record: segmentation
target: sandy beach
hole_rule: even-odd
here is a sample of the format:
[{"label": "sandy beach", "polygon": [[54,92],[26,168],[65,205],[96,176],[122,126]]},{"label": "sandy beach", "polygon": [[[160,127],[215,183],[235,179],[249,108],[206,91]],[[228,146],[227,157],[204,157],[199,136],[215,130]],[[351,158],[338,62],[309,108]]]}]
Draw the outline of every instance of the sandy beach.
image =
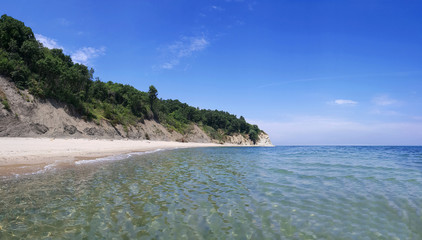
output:
[{"label": "sandy beach", "polygon": [[133,140],[112,140],[72,139],[34,138],[7,138],[0,138],[0,176],[4,176],[29,173],[42,169],[46,166],[53,164],[66,166],[81,160],[91,160],[104,157],[135,152],[143,152],[161,149],[187,148],[202,147],[215,147],[223,145],[212,143],[187,143],[163,141]]}]

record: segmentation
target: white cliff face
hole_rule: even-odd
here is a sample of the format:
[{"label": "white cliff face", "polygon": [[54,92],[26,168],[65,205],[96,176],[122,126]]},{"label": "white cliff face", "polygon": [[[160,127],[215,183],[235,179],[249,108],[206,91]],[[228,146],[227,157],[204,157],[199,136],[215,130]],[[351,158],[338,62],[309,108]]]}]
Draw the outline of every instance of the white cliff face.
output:
[{"label": "white cliff face", "polygon": [[259,135],[259,140],[254,145],[253,141],[241,134],[236,134],[232,136],[227,136],[226,139],[225,143],[232,144],[247,146],[273,146],[269,137],[266,133],[262,132]]},{"label": "white cliff face", "polygon": [[258,146],[274,146],[271,142],[270,138],[269,137],[266,133],[262,132],[259,135],[259,139],[256,144]]},{"label": "white cliff face", "polygon": [[225,143],[231,144],[242,145],[253,145],[253,143],[249,138],[245,138],[244,135],[238,134],[236,134],[232,136],[227,136],[226,139]]}]

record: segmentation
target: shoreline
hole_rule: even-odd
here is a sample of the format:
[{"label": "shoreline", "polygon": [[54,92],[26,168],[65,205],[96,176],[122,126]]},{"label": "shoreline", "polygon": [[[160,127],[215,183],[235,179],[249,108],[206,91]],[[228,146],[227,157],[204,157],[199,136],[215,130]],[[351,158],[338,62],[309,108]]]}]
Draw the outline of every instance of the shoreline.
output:
[{"label": "shoreline", "polygon": [[160,150],[165,150],[183,148],[212,147],[233,146],[239,146],[240,145],[209,143],[198,143],[190,142],[186,143],[169,141],[131,140],[97,139],[47,138],[23,138],[5,137],[0,139],[0,177],[4,177],[29,174],[33,174],[44,170],[50,166],[58,167],[74,165],[79,161],[94,161],[102,158],[133,153],[142,153]]}]

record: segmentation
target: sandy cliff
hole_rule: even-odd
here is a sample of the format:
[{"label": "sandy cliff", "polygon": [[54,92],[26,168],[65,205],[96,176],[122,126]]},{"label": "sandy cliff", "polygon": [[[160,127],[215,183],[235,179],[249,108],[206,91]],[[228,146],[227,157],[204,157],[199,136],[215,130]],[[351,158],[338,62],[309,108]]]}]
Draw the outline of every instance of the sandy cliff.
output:
[{"label": "sandy cliff", "polygon": [[[67,138],[79,138],[122,139],[126,138],[133,139],[148,139],[153,140],[176,141],[209,143],[217,141],[210,138],[201,128],[196,125],[192,124],[187,134],[183,135],[175,131],[170,131],[156,121],[147,120],[134,126],[125,127],[121,125],[112,126],[106,119],[99,122],[87,121],[66,105],[54,100],[41,100],[34,97],[26,91],[17,89],[15,85],[4,78],[0,77],[0,137],[44,137]],[[242,145],[254,145],[252,141],[248,138],[240,134],[233,136],[228,136],[224,142]],[[263,146],[270,146],[271,142],[267,134],[261,133],[260,138],[256,145]],[[7,103],[3,102],[7,99]]]},{"label": "sandy cliff", "polygon": [[226,141],[226,143],[248,146],[248,145],[265,146],[273,146],[268,135],[266,133],[262,132],[259,136],[259,140],[254,144],[253,141],[241,134],[236,134],[232,136],[227,136]]}]

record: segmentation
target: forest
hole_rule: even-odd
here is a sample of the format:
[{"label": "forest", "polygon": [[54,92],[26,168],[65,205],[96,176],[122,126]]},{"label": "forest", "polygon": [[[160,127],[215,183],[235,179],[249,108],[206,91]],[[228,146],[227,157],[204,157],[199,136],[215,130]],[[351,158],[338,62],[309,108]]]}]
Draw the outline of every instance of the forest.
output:
[{"label": "forest", "polygon": [[[198,109],[178,100],[166,100],[159,98],[157,89],[151,85],[147,92],[140,91],[129,85],[102,81],[98,78],[94,78],[94,70],[82,64],[74,63],[69,55],[64,54],[62,49],[48,49],[36,40],[31,28],[26,26],[23,22],[3,14],[0,19],[0,75],[10,78],[19,89],[28,89],[31,94],[42,99],[54,99],[70,105],[84,118],[88,121],[96,121],[105,120],[114,125],[119,124],[125,126],[134,125],[147,119],[156,121],[162,124],[167,128],[184,134],[192,123],[198,124],[210,137],[221,141],[225,135],[232,135],[236,133],[248,135],[252,141],[256,142],[261,131],[258,126],[247,123],[243,116],[238,117],[225,111]],[[7,99],[2,99],[3,105],[7,106]]]}]

